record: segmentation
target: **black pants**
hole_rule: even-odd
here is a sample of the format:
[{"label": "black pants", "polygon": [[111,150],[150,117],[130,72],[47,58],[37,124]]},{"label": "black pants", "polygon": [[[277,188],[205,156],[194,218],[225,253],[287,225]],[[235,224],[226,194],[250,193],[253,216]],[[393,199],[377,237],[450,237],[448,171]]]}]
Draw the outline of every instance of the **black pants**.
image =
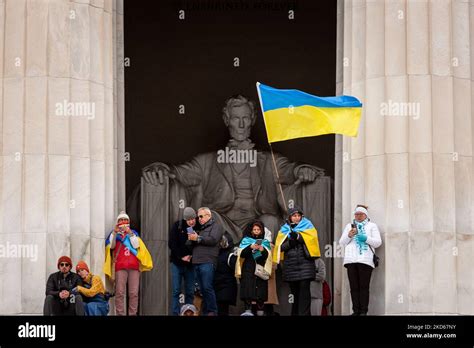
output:
[{"label": "black pants", "polygon": [[45,299],[43,313],[46,316],[85,316],[83,300],[81,295],[74,295],[74,300],[72,300],[72,296],[65,300],[60,300],[59,297],[55,297],[51,295],[47,295]]},{"label": "black pants", "polygon": [[346,264],[350,287],[352,303],[353,305],[353,312],[356,314],[365,314],[368,312],[369,296],[369,290],[371,275],[373,268],[365,264],[359,263],[352,263],[350,264]]},{"label": "black pants", "polygon": [[310,286],[311,279],[306,279],[308,280],[304,280],[289,282],[290,289],[293,296],[293,301],[291,315],[294,316],[310,316],[311,299]]}]

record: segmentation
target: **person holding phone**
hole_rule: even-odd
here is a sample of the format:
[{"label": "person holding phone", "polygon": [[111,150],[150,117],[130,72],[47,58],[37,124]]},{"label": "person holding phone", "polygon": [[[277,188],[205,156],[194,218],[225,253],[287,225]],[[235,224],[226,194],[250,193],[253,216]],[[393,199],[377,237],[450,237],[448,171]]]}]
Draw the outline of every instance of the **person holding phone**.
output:
[{"label": "person holding phone", "polygon": [[170,251],[170,256],[172,279],[172,314],[176,316],[180,315],[180,298],[182,286],[184,281],[184,304],[192,305],[194,300],[194,287],[195,281],[194,272],[191,261],[192,255],[192,243],[188,242],[188,235],[195,234],[196,224],[196,211],[191,207],[186,207],[183,212],[183,218],[175,222],[171,228],[169,233],[168,244]]},{"label": "person holding phone", "polygon": [[128,315],[133,316],[137,315],[138,305],[138,298],[140,283],[140,272],[149,271],[153,268],[153,261],[150,253],[136,231],[130,228],[130,217],[122,210],[117,218],[115,227],[105,240],[105,260],[103,268],[104,274],[115,283],[115,307],[117,315],[122,316],[127,314],[125,306],[125,296],[128,288]]},{"label": "person holding phone", "polygon": [[256,273],[256,267],[264,268],[269,276],[271,272],[271,246],[269,241],[264,238],[264,226],[261,221],[257,220],[248,225],[243,233],[243,237],[239,245],[238,254],[238,259],[236,265],[236,277],[240,277],[240,298],[245,304],[245,313],[251,313],[252,301],[256,301],[257,315],[264,315],[264,304],[268,297],[268,278],[264,279]]},{"label": "person holding phone", "polygon": [[349,280],[353,311],[353,316],[363,316],[367,315],[369,302],[369,293],[370,281],[372,272],[375,267],[373,260],[374,250],[380,246],[382,242],[379,230],[376,224],[370,221],[368,211],[368,207],[364,205],[358,205],[354,211],[354,220],[346,226],[339,241],[340,245],[345,247],[344,267],[346,267]]}]

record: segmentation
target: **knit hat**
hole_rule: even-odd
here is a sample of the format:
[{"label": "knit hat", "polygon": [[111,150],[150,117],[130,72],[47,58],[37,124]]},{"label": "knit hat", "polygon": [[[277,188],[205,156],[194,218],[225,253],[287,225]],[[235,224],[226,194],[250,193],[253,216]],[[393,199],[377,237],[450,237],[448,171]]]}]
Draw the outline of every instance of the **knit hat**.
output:
[{"label": "knit hat", "polygon": [[359,212],[364,213],[367,217],[368,219],[369,217],[368,211],[365,207],[361,206],[357,206],[355,210],[354,211],[354,215]]},{"label": "knit hat", "polygon": [[84,269],[88,272],[90,272],[88,267],[86,263],[87,262],[85,262],[81,260],[81,261],[78,262],[76,266],[76,272],[80,272],[78,271]]},{"label": "knit hat", "polygon": [[183,218],[184,220],[188,220],[196,218],[196,214],[195,210],[191,207],[186,207],[183,212]]},{"label": "knit hat", "polygon": [[127,215],[125,211],[121,211],[117,218],[117,224],[119,220],[122,219],[126,219],[130,221],[130,219],[128,215]]},{"label": "knit hat", "polygon": [[191,311],[195,314],[197,313],[197,310],[195,306],[191,304],[185,304],[181,307],[180,314],[182,317],[186,312],[190,310]]},{"label": "knit hat", "polygon": [[72,268],[72,260],[67,256],[62,256],[58,259],[57,264],[57,268],[59,269],[60,262],[61,263],[68,263]]},{"label": "knit hat", "polygon": [[303,210],[298,207],[293,207],[288,210],[288,216],[290,217],[296,213],[301,213],[299,214],[303,215]]}]

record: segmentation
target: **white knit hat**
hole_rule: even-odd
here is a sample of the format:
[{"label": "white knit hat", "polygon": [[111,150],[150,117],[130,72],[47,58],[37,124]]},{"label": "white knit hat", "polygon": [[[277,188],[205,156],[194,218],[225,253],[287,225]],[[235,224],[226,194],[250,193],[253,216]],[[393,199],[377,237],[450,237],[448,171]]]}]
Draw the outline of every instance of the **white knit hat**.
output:
[{"label": "white knit hat", "polygon": [[354,211],[354,215],[358,212],[364,213],[367,217],[367,218],[369,217],[368,212],[369,211],[365,208],[361,206],[358,206]]},{"label": "white knit hat", "polygon": [[183,316],[185,312],[189,311],[189,310],[193,312],[193,314],[196,314],[198,312],[196,307],[192,304],[185,304],[181,307],[180,314],[182,316]]},{"label": "white knit hat", "polygon": [[129,216],[124,212],[126,211],[121,211],[117,218],[117,224],[119,220],[122,219],[126,219],[130,221],[130,220]]}]

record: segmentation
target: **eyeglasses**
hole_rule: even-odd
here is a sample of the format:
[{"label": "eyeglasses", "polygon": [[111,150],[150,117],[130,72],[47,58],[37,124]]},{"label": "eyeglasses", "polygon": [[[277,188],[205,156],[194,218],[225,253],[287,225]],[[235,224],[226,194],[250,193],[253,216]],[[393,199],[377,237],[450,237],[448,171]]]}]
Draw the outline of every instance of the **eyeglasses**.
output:
[{"label": "eyeglasses", "polygon": [[68,263],[60,263],[60,267],[68,267],[71,265]]},{"label": "eyeglasses", "polygon": [[197,216],[201,219],[210,214],[206,214],[204,215],[199,215]]}]

